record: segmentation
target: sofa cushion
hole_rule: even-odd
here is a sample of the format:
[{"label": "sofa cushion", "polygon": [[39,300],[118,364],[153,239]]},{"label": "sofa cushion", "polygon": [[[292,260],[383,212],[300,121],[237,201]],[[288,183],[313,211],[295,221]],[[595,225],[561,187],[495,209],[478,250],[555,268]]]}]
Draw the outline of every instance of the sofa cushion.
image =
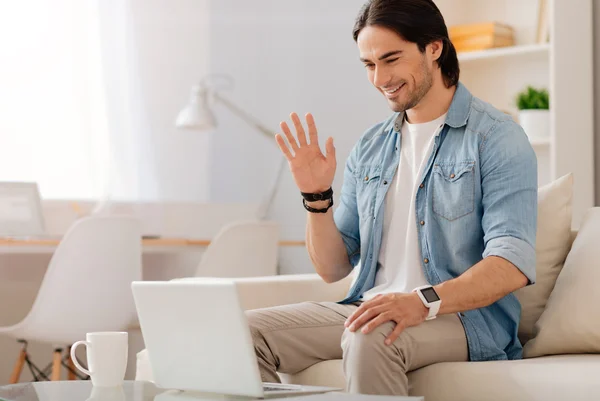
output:
[{"label": "sofa cushion", "polygon": [[598,399],[600,391],[597,373],[600,369],[600,355],[565,355],[548,357],[506,361],[480,362],[462,362],[434,364],[410,373],[409,380],[411,394],[424,396],[426,401],[484,401],[488,400],[535,401],[563,400],[578,401]]},{"label": "sofa cushion", "polygon": [[[579,401],[597,399],[600,392],[600,385],[597,379],[597,372],[600,368],[600,355],[564,355],[520,360],[484,362],[456,362],[435,364],[409,373],[409,383],[411,395],[422,396],[428,401],[498,401],[502,400],[521,401],[538,401],[561,400]],[[341,359],[319,363],[295,375],[280,375],[285,383],[331,386],[344,388],[345,384]]]},{"label": "sofa cushion", "polygon": [[[409,373],[410,394],[422,396],[428,401],[502,401],[506,400],[519,401],[543,401],[556,400],[585,401],[597,399],[600,392],[600,383],[597,378],[597,373],[600,369],[600,355],[561,355],[510,361],[438,363]],[[280,374],[283,382],[344,388],[345,382],[341,360],[331,360],[318,363],[294,375]],[[152,373],[146,349],[137,355],[136,381],[153,381]]]},{"label": "sofa cushion", "polygon": [[301,384],[341,388],[345,388],[345,379],[342,366],[342,359],[338,360],[329,360],[318,363],[293,375],[279,373],[282,382],[292,384]]},{"label": "sofa cushion", "polygon": [[598,310],[600,303],[600,292],[597,287],[600,282],[600,247],[597,242],[600,237],[600,208],[596,207],[587,211],[555,286],[548,300],[547,305],[536,325],[537,336],[524,346],[524,356],[531,357],[546,355],[574,353],[600,353],[600,322]]},{"label": "sofa cushion", "polygon": [[521,303],[522,313],[519,328],[519,338],[522,345],[535,336],[534,327],[542,313],[562,267],[571,245],[570,238],[571,234],[573,178],[572,174],[568,174],[538,189],[538,210],[536,244],[536,283],[518,290],[515,294]]}]

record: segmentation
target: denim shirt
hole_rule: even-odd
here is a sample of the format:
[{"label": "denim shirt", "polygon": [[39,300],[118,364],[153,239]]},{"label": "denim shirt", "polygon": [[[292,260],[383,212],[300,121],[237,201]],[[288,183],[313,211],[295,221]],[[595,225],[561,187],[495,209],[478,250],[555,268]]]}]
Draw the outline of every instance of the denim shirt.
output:
[{"label": "denim shirt", "polygon": [[[487,256],[502,257],[516,266],[528,279],[528,285],[535,283],[537,211],[537,158],[524,131],[511,118],[473,95],[459,82],[450,106],[443,129],[435,138],[432,152],[422,175],[415,202],[417,228],[422,268],[429,283],[435,285],[457,277]],[[369,129],[354,147],[345,165],[344,178],[338,206],[334,213],[335,224],[342,235],[352,266],[361,266],[347,297],[339,303],[349,303],[359,301],[363,293],[374,286],[385,216],[384,199],[399,164],[403,113],[396,113],[387,120]],[[517,336],[521,307],[515,295],[509,294],[491,305],[458,314],[466,331],[470,361],[518,359],[522,358],[522,347]]]}]

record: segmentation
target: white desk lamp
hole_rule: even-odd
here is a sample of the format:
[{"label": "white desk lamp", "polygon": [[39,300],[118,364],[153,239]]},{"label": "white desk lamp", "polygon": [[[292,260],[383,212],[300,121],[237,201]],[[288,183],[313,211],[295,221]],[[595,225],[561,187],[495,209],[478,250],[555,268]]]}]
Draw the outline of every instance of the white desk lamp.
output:
[{"label": "white desk lamp", "polygon": [[[217,121],[211,109],[211,103],[215,104],[219,102],[223,104],[231,111],[250,125],[254,127],[256,131],[267,137],[270,142],[275,143],[275,134],[246,112],[221,95],[216,85],[210,81],[212,78],[221,77],[225,78],[232,87],[232,80],[229,76],[216,75],[212,75],[205,78],[197,84],[192,87],[190,101],[179,113],[176,120],[176,127],[183,129],[203,131],[215,128],[217,125]],[[267,215],[276,193],[285,163],[285,159],[282,155],[275,179],[259,209],[258,214],[258,219],[264,219]]]}]

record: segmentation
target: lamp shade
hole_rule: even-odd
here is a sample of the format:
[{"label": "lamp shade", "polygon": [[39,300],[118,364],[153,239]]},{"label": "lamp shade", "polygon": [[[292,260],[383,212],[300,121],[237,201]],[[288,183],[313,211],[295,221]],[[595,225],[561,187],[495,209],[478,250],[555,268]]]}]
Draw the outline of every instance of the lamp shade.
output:
[{"label": "lamp shade", "polygon": [[216,125],[216,119],[212,111],[209,106],[208,101],[207,91],[196,86],[192,90],[189,103],[180,111],[176,119],[176,127],[183,129],[200,130],[206,130],[214,128]]}]

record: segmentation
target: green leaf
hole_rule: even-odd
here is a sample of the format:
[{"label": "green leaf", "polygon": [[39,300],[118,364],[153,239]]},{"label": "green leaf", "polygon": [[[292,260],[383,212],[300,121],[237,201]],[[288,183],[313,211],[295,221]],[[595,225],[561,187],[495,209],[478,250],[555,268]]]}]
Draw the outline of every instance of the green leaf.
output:
[{"label": "green leaf", "polygon": [[528,86],[526,89],[518,93],[516,99],[516,105],[519,110],[530,109],[549,109],[549,94],[546,88],[542,88],[538,89],[531,86]]}]

